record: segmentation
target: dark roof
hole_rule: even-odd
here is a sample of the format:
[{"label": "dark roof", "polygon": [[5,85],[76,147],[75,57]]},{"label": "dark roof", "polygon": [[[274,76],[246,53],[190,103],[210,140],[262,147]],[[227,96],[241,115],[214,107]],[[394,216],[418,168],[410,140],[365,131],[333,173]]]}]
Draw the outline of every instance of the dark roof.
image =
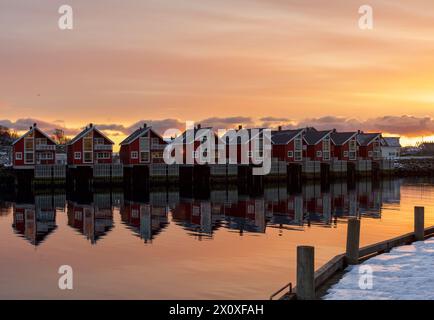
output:
[{"label": "dark roof", "polygon": [[305,130],[303,129],[298,129],[294,130],[288,130],[272,131],[271,138],[272,144],[277,145],[283,145],[287,144]]},{"label": "dark roof", "polygon": [[331,130],[325,131],[317,131],[316,129],[312,128],[307,128],[304,134],[304,138],[307,144],[310,145],[315,145],[319,143],[321,141],[328,135],[332,132]]},{"label": "dark roof", "polygon": [[88,126],[81,132],[68,143],[68,145],[72,145],[83,137],[88,133],[93,130],[97,131],[98,133],[106,139],[112,144],[114,144],[115,143],[93,125],[89,125],[91,126]]},{"label": "dark roof", "polygon": [[16,143],[22,139],[35,131],[38,131],[40,133],[53,143],[56,144],[58,144],[55,141],[44,132],[36,126],[33,126],[30,130],[20,137],[14,141],[13,141],[12,145],[16,144]]},{"label": "dark roof", "polygon": [[400,141],[400,137],[383,137],[382,139],[383,145],[391,147],[401,147]]},{"label": "dark roof", "polygon": [[135,140],[135,139],[139,137],[143,134],[147,132],[150,128],[151,127],[141,127],[136,130],[130,135],[121,142],[120,145],[124,145],[129,144]]},{"label": "dark roof", "polygon": [[379,133],[358,133],[357,138],[358,143],[362,146],[367,146],[375,139],[382,135]]},{"label": "dark roof", "polygon": [[[216,138],[217,136],[215,132],[213,132],[212,127],[202,127],[198,128],[196,127],[193,129],[188,129],[182,133],[183,134],[177,137],[173,140],[172,141],[173,144],[180,144],[178,143],[185,144],[183,143],[189,144],[193,143],[196,138],[199,138],[195,135],[201,130],[207,130],[207,131],[203,131],[203,133],[198,137],[207,135],[208,133],[208,130],[212,132]],[[188,138],[193,138],[193,140],[191,141],[185,142],[187,141],[187,132],[193,132],[193,135],[189,135]]]},{"label": "dark roof", "polygon": [[331,139],[335,145],[342,145],[357,135],[357,132],[332,132],[331,135]]},{"label": "dark roof", "polygon": [[[265,129],[266,128],[243,128],[241,129],[233,129],[229,130],[223,135],[222,139],[226,142],[227,137],[231,137],[233,139],[229,140],[229,144],[232,144],[234,141],[234,139],[237,139],[237,144],[241,141],[238,139],[238,135],[239,131],[241,131],[246,132],[248,136],[248,140],[244,142],[246,143],[250,141],[257,136],[262,134]],[[255,130],[255,134],[254,136],[252,130]],[[234,135],[229,135],[235,133],[233,132],[237,133]]]}]

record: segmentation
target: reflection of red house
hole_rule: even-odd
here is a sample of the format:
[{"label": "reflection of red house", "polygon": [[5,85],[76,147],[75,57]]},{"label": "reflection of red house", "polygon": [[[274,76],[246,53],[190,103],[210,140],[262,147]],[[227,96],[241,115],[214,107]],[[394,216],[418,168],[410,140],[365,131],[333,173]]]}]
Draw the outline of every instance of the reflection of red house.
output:
[{"label": "reflection of red house", "polygon": [[211,209],[211,203],[208,201],[201,201],[193,200],[189,201],[185,200],[178,203],[174,209],[173,208],[172,214],[175,221],[182,222],[187,229],[209,235],[212,234],[214,226]]},{"label": "reflection of red house", "polygon": [[248,198],[237,201],[237,203],[233,203],[225,209],[226,217],[230,222],[229,227],[233,229],[240,229],[240,231],[244,231],[257,232],[264,233],[266,228],[265,209],[265,203],[263,199],[253,199]]},{"label": "reflection of red house", "polygon": [[[172,140],[170,144],[174,148],[178,148],[182,151],[181,157],[183,164],[203,164],[212,162],[217,163],[218,156],[217,147],[219,144],[220,139],[211,127],[203,127],[199,124],[194,128],[188,129],[180,135]],[[211,137],[214,139],[215,150],[216,150],[214,154],[207,154],[211,151],[206,149],[212,144],[206,141]],[[171,155],[175,156],[175,151],[173,151]]]},{"label": "reflection of red house", "polygon": [[303,159],[303,135],[304,129],[292,130],[283,130],[279,127],[279,131],[273,131],[271,139],[272,141],[272,157],[277,159],[281,161],[285,161],[288,163],[297,162],[301,162]]},{"label": "reflection of red house", "polygon": [[155,207],[149,204],[145,204],[134,202],[127,202],[121,207],[121,215],[122,221],[130,227],[146,242],[151,240],[158,234],[168,225],[167,208],[165,207]]},{"label": "reflection of red house", "polygon": [[222,143],[226,144],[226,158],[229,159],[231,164],[245,164],[260,163],[263,158],[264,132],[264,128],[257,128],[245,129],[240,125],[237,130],[228,130],[222,138]]},{"label": "reflection of red house", "polygon": [[93,244],[94,244],[111,230],[113,226],[113,216],[111,208],[98,208],[97,206],[89,205],[83,205],[73,202],[68,202],[67,210],[68,220],[68,225],[76,229],[86,237]]},{"label": "reflection of red house", "polygon": [[359,149],[358,156],[359,159],[368,160],[379,160],[381,157],[381,133],[367,133],[359,132],[357,135],[357,141],[359,145]]},{"label": "reflection of red house", "polygon": [[35,165],[42,165],[44,164],[51,165],[55,163],[56,144],[51,138],[38,128],[35,123],[28,132],[15,141],[13,143],[13,167],[16,169],[33,169]]},{"label": "reflection of red house", "polygon": [[56,229],[56,212],[54,208],[47,208],[37,207],[34,205],[25,205],[15,204],[13,211],[13,227],[17,233],[21,234],[25,238],[32,244],[36,246],[42,243],[47,236],[54,230]]},{"label": "reflection of red house", "polygon": [[146,165],[152,163],[164,163],[163,154],[164,149],[167,144],[161,136],[145,124],[144,126],[138,129],[120,143],[120,158],[122,163],[127,166],[140,165]]},{"label": "reflection of red house", "polygon": [[331,134],[331,140],[332,158],[338,160],[349,161],[353,161],[357,160],[357,132],[337,132],[334,130]]},{"label": "reflection of red house", "polygon": [[67,148],[67,162],[69,166],[91,166],[95,164],[112,164],[112,153],[113,143],[110,139],[94,126],[91,124],[68,143]]},{"label": "reflection of red house", "polygon": [[330,135],[332,131],[318,131],[313,128],[306,128],[303,135],[304,147],[304,158],[311,161],[331,161],[331,146]]}]

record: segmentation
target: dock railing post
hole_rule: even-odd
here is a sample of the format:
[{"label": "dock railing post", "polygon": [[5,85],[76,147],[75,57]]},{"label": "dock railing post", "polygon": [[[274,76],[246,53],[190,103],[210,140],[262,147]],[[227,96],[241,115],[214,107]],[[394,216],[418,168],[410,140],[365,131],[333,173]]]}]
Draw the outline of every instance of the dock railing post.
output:
[{"label": "dock railing post", "polygon": [[314,247],[310,246],[297,246],[297,288],[296,292],[298,300],[314,300],[316,297],[315,293],[314,272]]},{"label": "dock railing post", "polygon": [[347,233],[346,256],[347,262],[351,265],[358,264],[359,260],[359,253],[360,231],[360,219],[354,218],[350,218],[348,221]]},{"label": "dock railing post", "polygon": [[415,207],[414,210],[414,227],[415,237],[417,241],[423,241],[424,239],[424,207]]}]

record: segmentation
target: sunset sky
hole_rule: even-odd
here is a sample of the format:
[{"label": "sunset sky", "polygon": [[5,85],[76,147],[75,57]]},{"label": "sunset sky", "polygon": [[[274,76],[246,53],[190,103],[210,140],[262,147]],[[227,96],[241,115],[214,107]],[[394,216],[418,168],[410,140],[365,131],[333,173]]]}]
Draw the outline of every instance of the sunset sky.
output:
[{"label": "sunset sky", "polygon": [[[247,126],[275,126],[282,124],[291,127],[310,125],[328,129],[377,131],[402,135],[404,144],[413,143],[423,136],[428,140],[434,135],[434,0],[380,0],[364,1],[342,0],[122,0],[58,0],[45,1],[3,0],[0,5],[0,123],[20,131],[35,121],[47,131],[59,126],[71,135],[90,122],[100,125],[117,143],[141,122],[148,122],[161,130],[172,127],[182,128],[184,120],[191,120],[218,127],[234,127],[241,123]],[[74,10],[74,30],[64,32],[58,28],[58,7],[67,2]],[[358,29],[359,6],[368,2],[374,8],[374,30]]]}]

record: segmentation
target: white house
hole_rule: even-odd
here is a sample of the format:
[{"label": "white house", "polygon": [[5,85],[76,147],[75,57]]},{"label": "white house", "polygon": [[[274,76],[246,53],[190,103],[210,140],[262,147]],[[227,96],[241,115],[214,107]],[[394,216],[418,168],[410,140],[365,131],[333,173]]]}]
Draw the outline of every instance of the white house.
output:
[{"label": "white house", "polygon": [[399,159],[400,155],[401,148],[400,141],[400,137],[384,137],[382,138],[381,147],[381,154],[383,159],[387,159],[392,160]]}]

